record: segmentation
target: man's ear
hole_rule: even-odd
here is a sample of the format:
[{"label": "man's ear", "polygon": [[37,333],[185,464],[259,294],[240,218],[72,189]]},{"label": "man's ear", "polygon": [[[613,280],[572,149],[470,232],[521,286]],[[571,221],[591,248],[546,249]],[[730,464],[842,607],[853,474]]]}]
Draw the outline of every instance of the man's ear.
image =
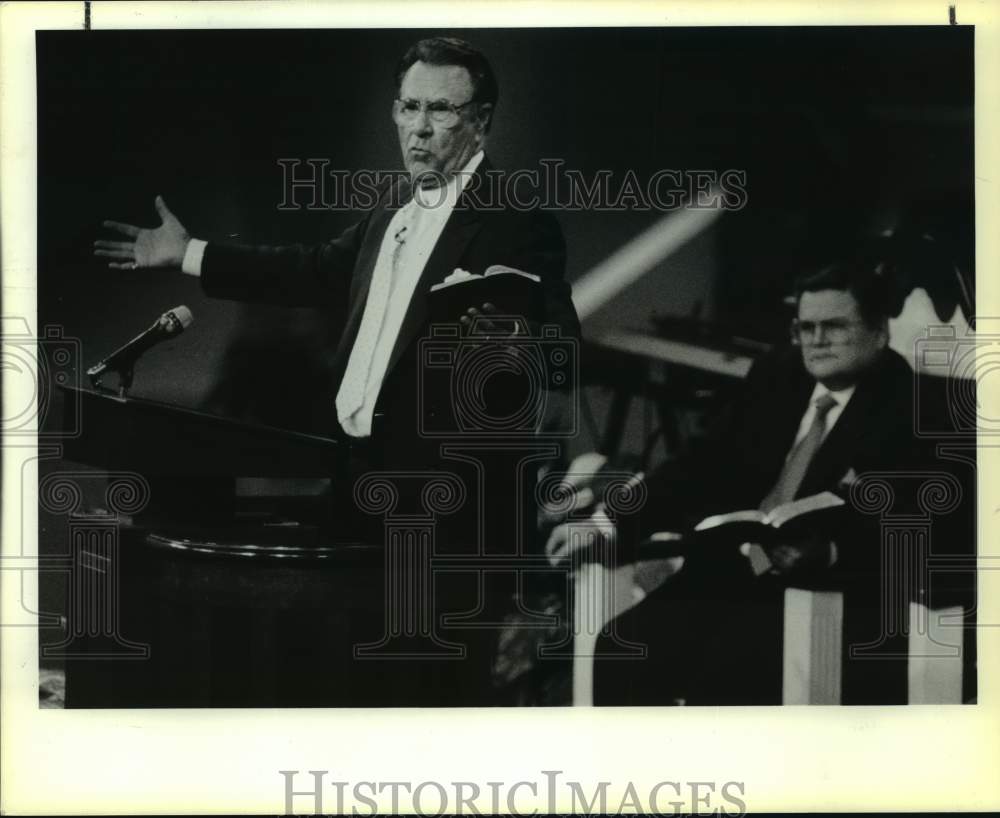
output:
[{"label": "man's ear", "polygon": [[888,318],[882,318],[878,331],[880,336],[881,342],[883,347],[887,347],[889,345],[890,337]]},{"label": "man's ear", "polygon": [[484,135],[488,130],[492,121],[493,113],[493,107],[492,103],[483,103],[478,106],[477,115],[477,120]]}]

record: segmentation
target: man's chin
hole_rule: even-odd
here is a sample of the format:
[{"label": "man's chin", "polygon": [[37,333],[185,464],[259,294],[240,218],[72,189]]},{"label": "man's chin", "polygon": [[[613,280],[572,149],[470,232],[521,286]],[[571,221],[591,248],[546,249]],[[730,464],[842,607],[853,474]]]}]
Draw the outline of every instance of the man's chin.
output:
[{"label": "man's chin", "polygon": [[844,389],[857,382],[858,377],[857,372],[845,369],[840,365],[826,360],[817,364],[806,364],[806,369],[813,379],[832,391]]},{"label": "man's chin", "polygon": [[444,178],[442,172],[433,163],[422,160],[410,159],[406,165],[407,170],[409,173],[413,182],[425,187],[430,186],[436,186],[440,184]]},{"label": "man's chin", "polygon": [[823,359],[812,361],[806,361],[805,366],[806,370],[815,380],[822,381],[827,378],[836,378],[839,373],[839,367],[835,361],[828,359]]}]

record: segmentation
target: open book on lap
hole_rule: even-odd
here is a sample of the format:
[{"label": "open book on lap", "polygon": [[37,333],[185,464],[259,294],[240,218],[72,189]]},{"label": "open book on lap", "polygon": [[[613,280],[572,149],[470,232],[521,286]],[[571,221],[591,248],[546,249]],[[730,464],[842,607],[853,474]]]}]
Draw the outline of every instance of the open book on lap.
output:
[{"label": "open book on lap", "polygon": [[835,532],[846,501],[835,493],[827,491],[794,500],[778,506],[766,513],[757,509],[739,510],[707,517],[694,526],[690,532],[656,532],[639,544],[639,552],[642,557],[683,555],[694,549],[730,545],[736,547],[746,542],[768,545],[779,539],[801,536],[817,530]]}]

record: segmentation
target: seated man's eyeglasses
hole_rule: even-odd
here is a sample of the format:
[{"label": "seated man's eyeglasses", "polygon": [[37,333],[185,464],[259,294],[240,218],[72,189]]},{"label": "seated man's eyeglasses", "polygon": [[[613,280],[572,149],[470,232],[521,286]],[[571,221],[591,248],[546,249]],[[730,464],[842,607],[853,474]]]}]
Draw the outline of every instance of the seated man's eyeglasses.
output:
[{"label": "seated man's eyeglasses", "polygon": [[417,119],[421,112],[425,111],[431,121],[446,128],[456,126],[460,119],[460,110],[474,103],[474,99],[460,105],[456,105],[446,100],[436,100],[425,102],[415,99],[407,98],[403,99],[397,98],[394,102],[393,113],[394,119],[398,122],[409,123]]},{"label": "seated man's eyeglasses", "polygon": [[850,338],[853,328],[861,325],[861,322],[847,319],[834,319],[818,321],[801,321],[794,319],[791,324],[790,329],[793,343],[815,343],[822,333],[822,338],[831,343],[842,343]]}]

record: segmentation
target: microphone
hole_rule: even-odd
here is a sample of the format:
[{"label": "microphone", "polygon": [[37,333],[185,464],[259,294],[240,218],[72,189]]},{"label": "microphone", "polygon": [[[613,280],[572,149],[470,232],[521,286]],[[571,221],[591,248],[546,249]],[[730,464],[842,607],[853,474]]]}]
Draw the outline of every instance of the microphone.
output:
[{"label": "microphone", "polygon": [[130,372],[136,360],[152,347],[161,342],[177,336],[193,323],[193,315],[187,306],[180,305],[164,313],[145,331],[115,351],[105,359],[87,370],[87,373],[95,387],[103,374],[108,370],[117,371],[124,375]]}]

